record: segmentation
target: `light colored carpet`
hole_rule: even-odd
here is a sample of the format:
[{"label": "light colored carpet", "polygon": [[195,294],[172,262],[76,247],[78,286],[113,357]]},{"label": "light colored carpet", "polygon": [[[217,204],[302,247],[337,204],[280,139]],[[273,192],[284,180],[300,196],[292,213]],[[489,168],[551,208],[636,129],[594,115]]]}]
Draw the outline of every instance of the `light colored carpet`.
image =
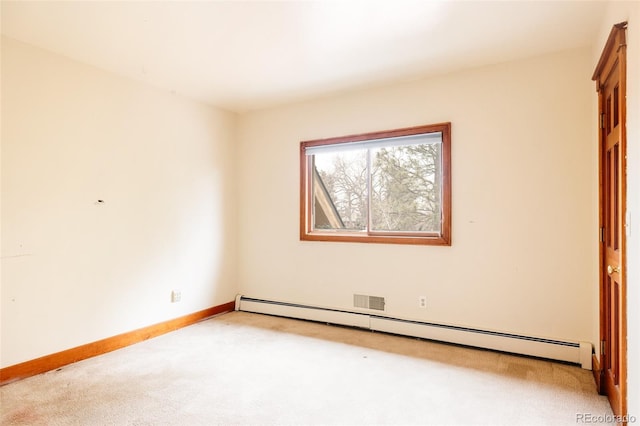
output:
[{"label": "light colored carpet", "polygon": [[405,425],[577,425],[577,414],[612,415],[606,398],[597,395],[591,372],[574,366],[366,331],[234,311],[169,334],[47,373],[1,387],[2,425],[244,425],[252,424],[341,425],[383,424]]}]

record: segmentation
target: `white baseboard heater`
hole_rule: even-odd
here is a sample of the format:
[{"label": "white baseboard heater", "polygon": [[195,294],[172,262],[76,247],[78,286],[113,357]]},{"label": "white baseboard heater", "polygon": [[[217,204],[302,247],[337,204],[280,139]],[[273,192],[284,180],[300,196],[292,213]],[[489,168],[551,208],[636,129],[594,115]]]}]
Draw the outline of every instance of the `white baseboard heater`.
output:
[{"label": "white baseboard heater", "polygon": [[236,299],[235,310],[256,313],[356,327],[370,330],[482,348],[579,364],[582,368],[592,370],[592,345],[588,342],[564,341],[456,326],[388,317],[374,313],[360,312],[260,299],[238,295]]}]

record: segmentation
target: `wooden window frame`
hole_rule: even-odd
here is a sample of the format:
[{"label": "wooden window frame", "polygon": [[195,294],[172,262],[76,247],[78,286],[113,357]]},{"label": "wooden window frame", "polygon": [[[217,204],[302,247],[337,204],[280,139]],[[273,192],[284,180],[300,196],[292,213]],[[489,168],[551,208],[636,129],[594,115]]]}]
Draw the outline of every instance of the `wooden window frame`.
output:
[{"label": "wooden window frame", "polygon": [[[446,246],[451,246],[451,210],[452,198],[451,175],[451,122],[442,123],[391,130],[314,140],[300,142],[300,241],[350,242]],[[312,208],[313,198],[311,157],[306,155],[306,148],[315,146],[330,145],[421,134],[442,132],[441,158],[442,162],[441,177],[442,192],[441,199],[441,233],[405,232],[400,233],[364,231],[344,232],[335,231],[327,232],[313,230],[312,223]]]}]

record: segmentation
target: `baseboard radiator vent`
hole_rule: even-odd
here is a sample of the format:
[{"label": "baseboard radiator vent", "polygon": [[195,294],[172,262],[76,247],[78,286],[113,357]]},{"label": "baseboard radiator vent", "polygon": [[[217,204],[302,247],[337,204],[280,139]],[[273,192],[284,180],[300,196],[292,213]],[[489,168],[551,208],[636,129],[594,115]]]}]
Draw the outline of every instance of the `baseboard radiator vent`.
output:
[{"label": "baseboard radiator vent", "polygon": [[361,308],[376,310],[384,311],[385,303],[384,297],[355,294],[354,295],[354,307]]},{"label": "baseboard radiator vent", "polygon": [[[592,345],[588,342],[564,341],[463,327],[395,318],[379,315],[375,313],[359,312],[259,299],[238,295],[236,299],[235,310],[242,311],[356,327],[370,330],[482,348],[579,364],[582,368],[592,370]],[[384,310],[384,299],[374,301],[368,309]],[[354,294],[354,305],[359,304]],[[370,298],[375,296],[364,296]]]}]

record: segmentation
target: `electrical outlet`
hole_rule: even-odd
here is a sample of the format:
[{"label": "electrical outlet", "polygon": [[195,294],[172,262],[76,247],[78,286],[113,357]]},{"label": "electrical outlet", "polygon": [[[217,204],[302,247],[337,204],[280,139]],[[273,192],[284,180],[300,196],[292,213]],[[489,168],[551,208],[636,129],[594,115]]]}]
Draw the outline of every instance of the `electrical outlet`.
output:
[{"label": "electrical outlet", "polygon": [[171,302],[173,303],[180,302],[181,300],[181,291],[179,290],[172,290],[171,295]]},{"label": "electrical outlet", "polygon": [[424,309],[426,308],[427,299],[426,296],[419,296],[418,299],[418,307]]}]

